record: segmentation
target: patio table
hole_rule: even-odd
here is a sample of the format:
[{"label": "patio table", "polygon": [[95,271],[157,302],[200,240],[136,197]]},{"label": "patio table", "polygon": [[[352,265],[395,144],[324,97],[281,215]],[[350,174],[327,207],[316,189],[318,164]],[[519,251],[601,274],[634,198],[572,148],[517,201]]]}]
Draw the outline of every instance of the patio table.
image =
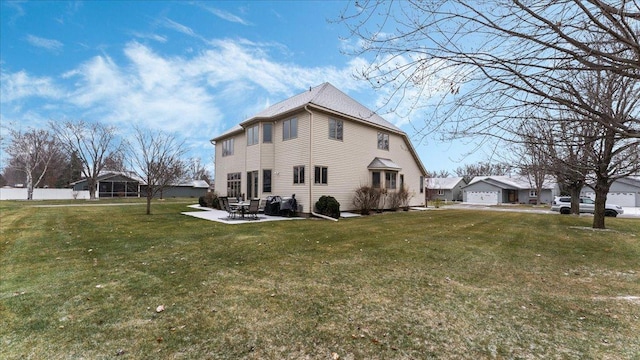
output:
[{"label": "patio table", "polygon": [[230,203],[229,204],[229,205],[232,209],[233,208],[240,210],[241,216],[244,219],[246,211],[247,211],[250,204],[249,202],[243,201],[244,202]]}]

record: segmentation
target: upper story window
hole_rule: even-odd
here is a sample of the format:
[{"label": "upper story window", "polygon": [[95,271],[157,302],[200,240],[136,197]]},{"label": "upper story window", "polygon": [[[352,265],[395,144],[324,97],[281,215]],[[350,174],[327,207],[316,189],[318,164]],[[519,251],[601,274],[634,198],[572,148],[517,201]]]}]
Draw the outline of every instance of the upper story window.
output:
[{"label": "upper story window", "polygon": [[254,125],[254,126],[247,128],[246,132],[247,136],[247,144],[248,146],[258,144],[259,138],[259,125]]},{"label": "upper story window", "polygon": [[264,123],[263,126],[263,143],[272,143],[272,134],[273,124],[271,123]]},{"label": "upper story window", "polygon": [[378,149],[387,150],[389,150],[389,134],[385,133],[379,132],[377,134],[377,145]]},{"label": "upper story window", "polygon": [[285,120],[283,123],[283,140],[287,140],[297,138],[298,132],[298,123],[297,118],[293,118],[291,119]]},{"label": "upper story window", "polygon": [[420,176],[419,181],[419,185],[420,193],[424,193],[424,177],[422,176]]},{"label": "upper story window", "polygon": [[234,154],[234,140],[235,139],[231,138],[230,139],[224,140],[222,144],[222,156],[229,156]]},{"label": "upper story window", "polygon": [[329,138],[332,139],[339,140],[343,140],[343,121],[330,118],[329,121]]}]

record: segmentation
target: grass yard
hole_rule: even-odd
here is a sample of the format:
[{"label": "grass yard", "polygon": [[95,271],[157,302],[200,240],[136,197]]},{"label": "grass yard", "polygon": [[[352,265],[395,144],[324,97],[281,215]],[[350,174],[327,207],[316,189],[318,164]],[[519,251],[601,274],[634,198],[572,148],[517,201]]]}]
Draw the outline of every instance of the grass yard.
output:
[{"label": "grass yard", "polygon": [[590,217],[460,210],[391,213],[334,222],[319,220],[284,221],[230,226],[181,215],[187,208],[180,202],[154,202],[151,216],[144,215],[144,206],[33,207],[27,202],[0,202],[0,358],[7,359],[304,359],[481,359],[485,358],[640,359],[640,220],[607,218],[608,231],[592,231]]}]

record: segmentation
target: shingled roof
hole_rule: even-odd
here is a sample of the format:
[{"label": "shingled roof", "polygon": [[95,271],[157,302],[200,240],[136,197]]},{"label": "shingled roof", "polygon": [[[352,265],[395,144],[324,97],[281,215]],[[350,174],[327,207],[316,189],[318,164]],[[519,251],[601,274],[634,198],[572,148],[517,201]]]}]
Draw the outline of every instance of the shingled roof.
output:
[{"label": "shingled roof", "polygon": [[395,132],[405,134],[402,130],[327,82],[275,104],[263,110],[257,114],[243,121],[238,125],[229,130],[212,140],[216,140],[240,131],[243,129],[243,125],[251,123],[257,120],[275,118],[293,112],[298,111],[308,105],[313,106],[317,108],[339,113],[349,117],[354,118],[370,125],[383,128]]}]

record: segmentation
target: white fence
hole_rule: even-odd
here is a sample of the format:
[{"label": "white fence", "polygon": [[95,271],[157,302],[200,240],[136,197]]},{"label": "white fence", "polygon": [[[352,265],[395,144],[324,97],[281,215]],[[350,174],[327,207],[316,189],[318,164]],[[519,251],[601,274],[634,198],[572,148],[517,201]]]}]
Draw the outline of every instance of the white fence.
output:
[{"label": "white fence", "polygon": [[[35,188],[33,194],[33,200],[58,200],[81,199],[89,199],[89,191],[75,191],[72,189],[54,189],[46,188],[48,189]],[[27,188],[0,188],[0,200],[27,200],[28,196]]]}]

